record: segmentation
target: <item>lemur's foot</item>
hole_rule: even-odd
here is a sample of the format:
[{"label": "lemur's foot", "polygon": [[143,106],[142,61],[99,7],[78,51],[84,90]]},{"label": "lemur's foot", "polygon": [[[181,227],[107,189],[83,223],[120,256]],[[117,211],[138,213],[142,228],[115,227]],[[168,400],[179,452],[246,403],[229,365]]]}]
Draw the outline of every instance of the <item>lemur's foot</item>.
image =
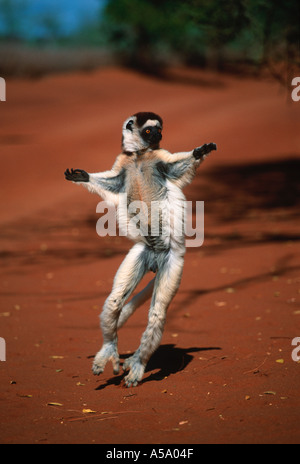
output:
[{"label": "lemur's foot", "polygon": [[138,353],[135,353],[135,354],[126,360],[123,365],[123,369],[124,371],[128,369],[129,368],[130,370],[128,374],[125,378],[125,383],[128,388],[132,386],[133,387],[137,386],[138,384],[142,379],[144,374],[145,368],[145,366],[141,361]]},{"label": "lemur's foot", "polygon": [[111,361],[113,365],[113,371],[115,375],[119,375],[119,370],[120,362],[119,355],[115,343],[108,343],[110,344],[105,344],[95,357],[92,368],[94,375],[99,375],[103,372],[108,361]]},{"label": "lemur's foot", "polygon": [[76,182],[89,182],[89,174],[83,170],[75,169],[76,170],[70,169],[72,170],[67,169],[64,174],[65,174],[65,176],[66,180]]},{"label": "lemur's foot", "polygon": [[195,149],[193,153],[193,156],[198,160],[202,158],[205,159],[205,157],[209,155],[211,152],[212,151],[217,150],[217,145],[213,143],[208,143],[210,144],[205,144],[202,146]]}]

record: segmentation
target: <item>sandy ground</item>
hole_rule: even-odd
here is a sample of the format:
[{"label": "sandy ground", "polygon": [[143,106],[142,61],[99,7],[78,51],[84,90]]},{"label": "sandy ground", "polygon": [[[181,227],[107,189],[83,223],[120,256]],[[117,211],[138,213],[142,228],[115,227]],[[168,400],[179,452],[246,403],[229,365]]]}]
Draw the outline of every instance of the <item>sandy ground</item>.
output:
[{"label": "sandy ground", "polygon": [[[300,443],[300,365],[292,360],[292,340],[300,335],[300,262],[299,233],[300,103],[292,102],[276,83],[197,72],[174,72],[172,80],[156,80],[128,71],[111,68],[91,73],[53,76],[34,81],[8,81],[7,102],[0,104],[1,257],[0,284],[1,291],[0,334],[6,341],[6,362],[0,362],[0,443],[142,443],[155,444],[240,443]],[[188,249],[181,289],[171,305],[161,347],[151,359],[143,382],[136,389],[125,389],[122,375],[114,377],[110,365],[101,377],[94,377],[91,372],[92,358],[102,345],[98,316],[111,287],[114,275],[131,244],[124,238],[99,238],[96,233],[98,198],[64,180],[64,169],[73,167],[95,172],[109,169],[120,149],[121,125],[126,116],[138,111],[153,111],[161,114],[165,122],[163,146],[171,151],[187,151],[206,142],[216,142],[219,149],[201,168],[193,184],[186,191],[188,200],[205,200],[205,242],[201,248]],[[146,304],[136,313],[119,334],[119,349],[123,360],[136,349],[147,320]]]}]

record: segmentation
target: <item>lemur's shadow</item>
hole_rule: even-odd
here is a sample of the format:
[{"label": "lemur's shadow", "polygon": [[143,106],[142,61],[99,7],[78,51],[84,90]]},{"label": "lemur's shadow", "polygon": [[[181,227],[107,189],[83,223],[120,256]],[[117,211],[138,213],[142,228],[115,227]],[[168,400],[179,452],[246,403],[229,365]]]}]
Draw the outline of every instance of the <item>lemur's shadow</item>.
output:
[{"label": "lemur's shadow", "polygon": [[[142,380],[141,384],[151,381],[160,381],[172,374],[175,374],[181,371],[193,360],[193,356],[190,353],[215,350],[221,350],[221,347],[204,347],[200,348],[194,347],[185,349],[176,347],[173,343],[166,345],[161,345],[153,355],[148,364],[145,373],[155,370],[160,369],[159,371],[150,375]],[[120,385],[126,374],[127,373],[121,373],[123,374],[110,379],[104,384],[98,386],[95,390],[101,390],[110,385]],[[121,359],[125,359],[133,355],[132,354],[120,355]]]}]

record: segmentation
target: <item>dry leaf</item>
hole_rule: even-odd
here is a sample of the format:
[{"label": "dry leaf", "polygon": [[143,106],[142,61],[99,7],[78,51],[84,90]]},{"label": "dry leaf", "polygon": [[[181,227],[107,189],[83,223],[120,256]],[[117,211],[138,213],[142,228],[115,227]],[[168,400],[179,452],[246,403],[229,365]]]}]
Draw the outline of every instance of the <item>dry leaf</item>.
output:
[{"label": "dry leaf", "polygon": [[95,413],[98,411],[94,411],[90,409],[84,409],[83,408],[82,413],[87,414]]},{"label": "dry leaf", "polygon": [[245,400],[250,400],[251,397],[247,395],[246,397],[245,395]]},{"label": "dry leaf", "polygon": [[179,425],[184,425],[188,423],[188,421],[183,421],[179,422]]},{"label": "dry leaf", "polygon": [[276,396],[276,392],[272,391],[267,391],[263,393],[266,395],[271,395]]},{"label": "dry leaf", "polygon": [[226,289],[226,292],[230,294],[235,293],[235,289],[230,287]]},{"label": "dry leaf", "polygon": [[284,364],[284,359],[278,359],[277,358],[276,363],[283,364]]},{"label": "dry leaf", "polygon": [[49,357],[52,359],[64,359],[64,357],[62,356],[58,356],[54,355]]},{"label": "dry leaf", "polygon": [[218,307],[223,307],[227,305],[227,303],[223,301],[215,301],[215,305]]},{"label": "dry leaf", "polygon": [[64,404],[53,402],[47,403],[48,406],[53,406],[62,407],[63,405]]}]

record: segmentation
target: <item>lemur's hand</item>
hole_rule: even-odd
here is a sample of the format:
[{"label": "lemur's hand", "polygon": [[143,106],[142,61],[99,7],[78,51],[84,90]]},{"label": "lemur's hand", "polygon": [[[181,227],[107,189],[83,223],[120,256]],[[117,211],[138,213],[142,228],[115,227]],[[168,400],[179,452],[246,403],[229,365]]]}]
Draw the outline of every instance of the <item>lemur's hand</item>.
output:
[{"label": "lemur's hand", "polygon": [[76,182],[89,182],[89,174],[83,170],[76,169],[76,170],[71,169],[71,172],[68,168],[64,173],[65,175],[66,180]]},{"label": "lemur's hand", "polygon": [[202,146],[195,149],[193,153],[193,156],[198,160],[202,158],[204,158],[209,155],[211,151],[216,150],[217,150],[217,145],[213,143],[208,143],[210,144],[205,144]]}]

